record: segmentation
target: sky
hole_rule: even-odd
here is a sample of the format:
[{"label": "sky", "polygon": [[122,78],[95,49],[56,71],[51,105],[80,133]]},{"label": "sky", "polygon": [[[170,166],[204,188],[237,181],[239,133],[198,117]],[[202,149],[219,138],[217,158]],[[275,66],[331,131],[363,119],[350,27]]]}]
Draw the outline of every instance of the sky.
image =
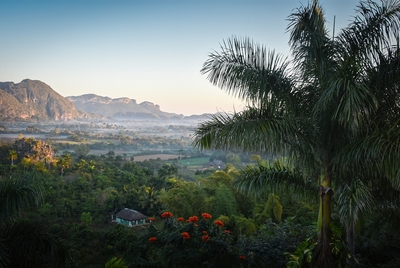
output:
[{"label": "sky", "polygon": [[[209,54],[220,49],[222,42],[234,36],[240,38],[248,38],[269,49],[289,56],[287,25],[287,17],[301,5],[307,5],[308,1],[300,0],[133,0],[60,0],[56,1],[30,0],[0,0],[0,81],[18,83],[24,79],[39,80],[46,83],[62,96],[77,96],[91,93],[112,98],[127,97],[138,102],[149,101],[160,106],[162,111],[187,115],[208,113],[240,111],[245,104],[209,82],[206,75],[202,75],[200,71]],[[360,1],[354,0],[319,0],[325,10],[328,27],[333,28],[334,16],[336,20],[336,31],[346,26],[355,14],[354,10]]]}]

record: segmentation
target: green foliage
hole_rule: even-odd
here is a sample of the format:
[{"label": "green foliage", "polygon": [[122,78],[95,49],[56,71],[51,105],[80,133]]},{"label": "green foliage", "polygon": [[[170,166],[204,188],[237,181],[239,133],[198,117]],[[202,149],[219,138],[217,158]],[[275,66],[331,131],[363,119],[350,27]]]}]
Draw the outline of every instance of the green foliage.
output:
[{"label": "green foliage", "polygon": [[143,237],[150,249],[146,251],[150,254],[146,256],[146,260],[151,260],[153,266],[162,267],[171,267],[175,266],[186,267],[215,267],[222,266],[237,267],[248,266],[240,261],[240,252],[235,246],[234,239],[232,235],[224,231],[224,227],[221,227],[213,223],[212,219],[204,219],[199,215],[200,220],[198,222],[182,223],[173,218],[168,218],[164,220],[164,227],[160,230],[154,229]]},{"label": "green foliage", "polygon": [[163,205],[164,208],[172,212],[176,215],[187,218],[194,213],[200,213],[202,208],[204,208],[205,204],[205,194],[203,190],[193,183],[182,183],[182,184],[167,191],[161,191],[160,201]]},{"label": "green foliage", "polygon": [[232,164],[232,165],[236,167],[240,167],[242,163],[241,164],[241,160],[239,156],[239,155],[232,153],[228,153],[226,156],[226,163]]},{"label": "green foliage", "polygon": [[297,268],[308,267],[310,266],[313,259],[313,251],[316,247],[316,243],[313,239],[309,238],[300,243],[293,254],[287,253],[285,255],[288,261],[287,263],[287,267],[293,268]]},{"label": "green foliage", "polygon": [[42,267],[46,266],[53,267],[65,267],[71,260],[73,256],[73,250],[74,246],[65,234],[57,230],[42,222],[37,222],[32,220],[20,219],[13,223],[5,226],[1,232],[1,236],[4,240],[7,247],[7,257],[10,261],[11,267],[38,267]]},{"label": "green foliage", "polygon": [[[286,262],[283,252],[296,255],[295,248],[314,230],[307,227],[315,218],[317,211],[312,200],[308,201],[301,195],[295,195],[289,186],[277,195],[261,195],[257,199],[239,193],[232,185],[239,177],[240,173],[232,165],[202,177],[195,183],[190,183],[175,177],[177,173],[169,171],[163,161],[132,162],[123,158],[102,156],[89,155],[78,159],[70,159],[70,166],[60,178],[60,166],[49,166],[47,172],[30,177],[23,173],[25,179],[33,178],[20,184],[15,182],[16,186],[39,188],[42,196],[9,217],[10,222],[25,221],[20,219],[21,215],[33,222],[40,229],[28,228],[34,235],[43,235],[48,240],[43,245],[43,253],[52,239],[59,239],[57,246],[67,261],[75,257],[71,264],[80,267],[101,267],[115,256],[123,258],[128,266],[157,267],[170,267],[176,262],[182,266],[205,267],[221,266],[242,267],[284,267]],[[395,263],[399,250],[397,242],[399,238],[396,202],[398,197],[396,190],[386,197],[381,193],[382,201],[373,211],[375,216],[360,214],[359,223],[356,227],[360,239],[356,249],[360,265],[387,265]],[[148,226],[129,228],[111,223],[109,217],[125,207],[135,209],[147,215],[155,217],[155,221]],[[338,233],[332,228],[333,238],[329,248],[335,252],[338,264],[342,264],[347,255],[344,229],[338,228]],[[285,176],[275,178],[283,178],[289,183],[295,170],[282,160],[267,164]],[[199,215],[200,221],[197,225],[174,219],[160,220],[159,211],[169,209],[174,215],[187,219],[193,215]],[[387,193],[383,183],[371,182],[364,186],[379,189],[371,192],[375,199],[376,192]],[[11,256],[7,251],[11,240],[0,240],[0,256]],[[215,217],[204,226],[200,214],[207,210]],[[201,239],[203,234],[198,227],[205,228],[211,239],[206,243]],[[82,224],[81,215],[91,215],[92,225]],[[13,178],[19,177],[20,165],[14,165]],[[188,232],[193,240],[184,240],[180,232]],[[212,223],[216,219],[222,220],[224,227],[218,227]],[[4,155],[5,163],[9,168],[8,148]],[[344,200],[353,192],[344,192],[340,197]],[[157,235],[156,243],[150,243],[149,238]],[[27,212],[41,203],[45,203],[33,212]],[[356,191],[354,197],[360,198],[363,192]],[[276,225],[275,217],[279,218],[280,212],[282,221]],[[17,238],[18,230],[8,232]],[[5,185],[9,174],[0,180]],[[58,257],[50,253],[48,258],[54,260]],[[265,216],[257,219],[256,212]],[[20,239],[28,246],[29,241]],[[16,252],[16,260],[21,253]],[[229,235],[222,231],[229,230]],[[0,198],[7,196],[1,193]],[[38,258],[37,263],[44,261]]]},{"label": "green foliage", "polygon": [[118,257],[114,257],[108,261],[105,265],[105,268],[128,268],[127,264],[126,266],[126,261],[123,259]]},{"label": "green foliage", "polygon": [[80,157],[88,155],[88,154],[90,151],[90,149],[88,145],[83,143],[80,144],[76,146],[75,147],[74,151],[77,156]]},{"label": "green foliage", "polygon": [[17,172],[10,178],[5,178],[0,180],[0,266],[5,267],[25,267],[29,266],[38,267],[63,267],[70,261],[72,254],[72,244],[67,239],[65,235],[52,228],[44,222],[33,219],[25,219],[21,216],[34,209],[43,201],[43,187],[40,175],[33,172],[25,173]]},{"label": "green foliage", "polygon": [[27,173],[21,172],[15,172],[11,178],[4,178],[0,180],[0,225],[19,217],[22,212],[35,208],[43,199],[43,185],[39,184],[40,175],[32,172]]},{"label": "green foliage", "polygon": [[332,233],[332,237],[330,245],[332,253],[334,254],[335,260],[335,267],[346,267],[346,265],[349,261],[349,260],[355,258],[351,254],[349,250],[345,235],[343,226],[336,225],[334,221],[332,221],[330,225],[330,229]]},{"label": "green foliage", "polygon": [[[337,225],[332,221],[330,225],[331,234],[330,245],[330,249],[334,257],[335,267],[348,267],[349,262],[352,261],[355,266],[356,261],[349,251],[345,236],[343,227]],[[317,243],[315,238],[311,237],[301,242],[293,253],[284,253],[288,261],[287,266],[295,268],[305,267],[315,265],[314,260],[314,251],[316,247]]]},{"label": "green foliage", "polygon": [[237,206],[235,197],[231,190],[227,187],[225,186],[221,186],[216,189],[214,197],[213,208],[211,211],[214,216],[215,214],[218,218],[221,215],[231,216],[237,214]]},{"label": "green foliage", "polygon": [[90,226],[92,223],[92,217],[90,213],[91,212],[82,212],[81,217],[81,219],[80,217],[82,223],[87,226]]},{"label": "green foliage", "polygon": [[268,199],[266,203],[262,212],[262,215],[266,215],[272,218],[273,221],[278,223],[282,221],[282,214],[283,210],[282,206],[279,201],[279,196],[272,193],[268,195]]},{"label": "green foliage", "polygon": [[253,236],[245,237],[240,237],[239,244],[242,251],[246,256],[252,255],[253,267],[287,267],[286,252],[294,252],[297,246],[306,238],[315,233],[313,227],[297,225],[287,221],[285,221],[280,224],[276,224],[270,219],[265,222],[265,223],[260,230],[256,232]]},{"label": "green foliage", "polygon": [[[288,16],[289,43],[292,57],[284,57],[246,38],[241,39],[234,37],[223,42],[220,51],[210,54],[201,71],[210,82],[247,103],[246,108],[239,112],[215,114],[196,128],[193,145],[201,149],[235,150],[287,156],[287,162],[282,165],[270,165],[260,162],[245,169],[234,185],[243,193],[261,196],[267,192],[273,192],[282,196],[284,192],[295,193],[294,198],[320,197],[320,211],[317,225],[319,234],[316,267],[329,267],[333,265],[333,254],[330,247],[330,234],[329,227],[333,212],[337,211],[346,229],[349,246],[353,250],[355,241],[354,227],[378,205],[384,207],[398,200],[400,181],[400,106],[398,101],[400,78],[398,74],[400,69],[398,31],[400,24],[400,1],[361,1],[351,23],[332,37],[327,30],[324,10],[319,1],[315,0],[301,6]],[[280,208],[276,207],[275,211],[278,216]],[[333,200],[337,206],[332,210]],[[319,186],[319,196],[315,191]],[[335,195],[331,198],[335,186]]]},{"label": "green foliage", "polygon": [[12,146],[13,150],[17,152],[17,155],[14,156],[15,160],[19,160],[24,166],[28,168],[34,166],[36,166],[38,170],[45,171],[57,160],[54,157],[54,152],[52,146],[45,141],[37,140],[33,138],[20,138],[14,141]]}]

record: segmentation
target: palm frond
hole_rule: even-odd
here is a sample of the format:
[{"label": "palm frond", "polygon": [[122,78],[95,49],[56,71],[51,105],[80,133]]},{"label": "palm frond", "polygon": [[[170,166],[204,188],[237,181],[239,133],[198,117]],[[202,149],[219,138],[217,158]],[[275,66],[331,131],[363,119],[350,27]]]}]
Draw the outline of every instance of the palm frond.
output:
[{"label": "palm frond", "polygon": [[256,107],[250,107],[246,110],[232,114],[222,114],[212,115],[210,119],[200,124],[196,130],[193,145],[202,149],[209,148],[228,149],[239,149],[255,153],[260,151],[267,152],[281,152],[285,150],[285,145],[290,133],[293,133],[294,123],[291,119],[281,115],[276,115],[269,109],[260,109]]},{"label": "palm frond", "polygon": [[350,183],[343,183],[337,188],[335,196],[336,196],[339,216],[343,224],[347,226],[352,226],[356,224],[361,216],[362,213],[366,213],[371,212],[375,204],[375,200],[373,199],[370,187],[362,182],[363,181],[355,179],[350,181]]},{"label": "palm frond", "polygon": [[398,116],[400,113],[400,62],[400,51],[398,46],[388,49],[386,53],[379,53],[377,61],[377,66],[368,70],[367,75],[369,79],[370,86],[379,102],[378,105],[379,105],[374,118],[376,121],[381,120],[386,123],[389,120],[393,122],[398,120]]},{"label": "palm frond", "polygon": [[42,188],[35,181],[35,174],[24,174],[18,173],[9,178],[5,178],[0,181],[0,223],[13,219],[14,216],[18,216],[18,213],[28,210],[33,207],[37,206],[43,199],[43,192]]},{"label": "palm frond", "polygon": [[341,150],[333,160],[333,164],[339,168],[343,174],[347,175],[357,170],[366,177],[370,177],[374,174],[380,174],[381,178],[386,177],[391,183],[393,187],[400,189],[400,132],[399,123],[396,123],[392,126],[386,126],[386,129],[377,127],[374,131],[368,133],[368,135],[363,135],[350,143]]},{"label": "palm frond", "polygon": [[317,190],[315,182],[308,178],[304,178],[299,172],[291,169],[280,163],[271,165],[268,163],[263,162],[255,166],[248,166],[241,171],[241,176],[233,181],[233,185],[236,189],[244,194],[259,196],[263,194],[271,192],[278,193],[294,192],[294,195],[310,197],[315,197]]},{"label": "palm frond", "polygon": [[108,261],[105,265],[105,268],[127,268],[126,261],[122,258],[116,257],[114,257]]},{"label": "palm frond", "polygon": [[13,267],[27,267],[28,264],[31,267],[65,267],[71,259],[73,252],[73,245],[57,231],[53,229],[53,230],[46,224],[29,220],[21,219],[4,225],[1,234],[6,241],[8,256]]},{"label": "palm frond", "polygon": [[271,93],[282,100],[288,100],[293,85],[288,72],[288,63],[285,58],[273,51],[268,51],[263,47],[253,43],[248,38],[241,40],[235,37],[223,42],[220,53],[216,52],[210,54],[209,59],[205,62],[201,71],[202,74],[208,74],[207,78],[213,84],[233,95],[242,99],[250,102],[268,98]]},{"label": "palm frond", "polygon": [[363,60],[367,60],[371,55],[371,53],[390,47],[391,42],[392,42],[398,38],[400,22],[400,1],[394,0],[387,1],[383,1],[379,4],[373,1],[365,1],[360,3],[356,10],[358,14],[354,18],[354,20],[351,25],[341,31],[337,38],[337,42],[346,50],[348,55],[352,55]]},{"label": "palm frond", "polygon": [[[378,107],[377,101],[375,96],[368,85],[362,82],[358,83],[354,77],[350,77],[342,76],[344,79],[336,79],[334,83],[331,84],[330,92],[335,92],[340,95],[335,98],[330,99],[333,100],[337,100],[337,104],[336,108],[333,112],[332,117],[333,120],[337,120],[340,124],[353,131],[357,131],[371,116]],[[320,98],[326,97],[329,99],[326,94]]]},{"label": "palm frond", "polygon": [[299,8],[288,17],[289,23],[287,30],[290,34],[289,44],[294,57],[295,67],[296,70],[300,71],[303,81],[307,81],[307,83],[317,83],[330,74],[330,70],[332,63],[330,59],[332,55],[332,48],[325,25],[326,21],[325,20],[323,8],[319,5],[318,1],[314,0],[307,6],[303,6]]}]

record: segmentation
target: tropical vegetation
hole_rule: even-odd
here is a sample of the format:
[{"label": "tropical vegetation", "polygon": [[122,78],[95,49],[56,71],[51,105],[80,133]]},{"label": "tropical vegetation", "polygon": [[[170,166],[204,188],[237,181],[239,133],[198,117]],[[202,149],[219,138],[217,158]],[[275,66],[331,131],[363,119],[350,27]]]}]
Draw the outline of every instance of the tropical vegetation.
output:
[{"label": "tropical vegetation", "polygon": [[[123,131],[115,137],[117,142],[102,141],[97,144],[90,141],[95,137],[78,132],[69,134],[74,144],[18,136],[15,141],[0,141],[0,267],[266,267],[400,267],[399,200],[400,196],[398,124],[399,112],[397,90],[399,71],[397,36],[400,6],[398,1],[374,2],[361,2],[353,22],[336,35],[328,35],[322,8],[316,0],[306,6],[302,6],[288,17],[292,58],[288,60],[246,39],[232,38],[223,43],[221,52],[212,52],[202,71],[215,84],[248,102],[247,108],[236,113],[215,115],[198,126],[193,137],[196,148],[205,149],[196,160],[184,155],[183,146],[189,139],[138,136],[135,132]],[[169,161],[158,159],[140,161],[117,151],[125,145],[139,147],[143,144],[153,149],[167,144],[179,151],[179,158]],[[116,214],[125,208],[136,210],[147,216],[146,223],[129,227],[116,223]],[[189,162],[197,162],[190,174],[184,164]],[[103,153],[89,154],[100,145]],[[120,126],[112,125],[118,132]]]},{"label": "tropical vegetation", "polygon": [[395,215],[397,221],[400,179],[399,122],[400,117],[399,92],[400,67],[399,46],[400,1],[361,1],[352,22],[338,33],[329,34],[323,7],[315,0],[297,9],[288,17],[289,44],[291,49],[291,58],[286,58],[255,43],[248,38],[234,37],[223,42],[220,52],[212,52],[203,66],[202,72],[215,85],[246,102],[247,106],[243,111],[213,116],[197,128],[194,143],[199,148],[212,148],[258,152],[268,152],[285,158],[277,166],[260,162],[257,166],[246,169],[243,176],[234,183],[243,192],[255,194],[265,191],[291,191],[301,196],[319,193],[318,240],[311,263],[316,267],[332,267],[338,265],[332,245],[333,233],[332,216],[336,214],[344,228],[348,245],[353,257],[347,258],[347,264],[354,265],[356,229],[364,223],[363,217],[372,213]]}]

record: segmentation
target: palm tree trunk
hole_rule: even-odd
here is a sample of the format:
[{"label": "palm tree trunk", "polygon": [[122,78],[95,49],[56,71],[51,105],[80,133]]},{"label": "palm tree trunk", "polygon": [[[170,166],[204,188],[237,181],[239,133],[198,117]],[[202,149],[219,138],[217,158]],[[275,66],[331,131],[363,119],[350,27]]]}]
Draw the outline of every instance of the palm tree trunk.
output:
[{"label": "palm tree trunk", "polygon": [[[354,222],[350,222],[352,223],[347,227],[346,234],[346,238],[350,252],[353,257],[355,256],[355,224]],[[352,257],[347,260],[347,264],[351,267],[354,267],[355,265]]]},{"label": "palm tree trunk", "polygon": [[320,193],[320,206],[318,220],[318,236],[319,236],[317,249],[316,252],[314,266],[320,268],[334,268],[334,263],[332,253],[330,248],[331,232],[330,228],[331,216],[331,198],[334,191],[330,188],[331,180],[330,176],[324,176],[324,178],[319,189]]}]

